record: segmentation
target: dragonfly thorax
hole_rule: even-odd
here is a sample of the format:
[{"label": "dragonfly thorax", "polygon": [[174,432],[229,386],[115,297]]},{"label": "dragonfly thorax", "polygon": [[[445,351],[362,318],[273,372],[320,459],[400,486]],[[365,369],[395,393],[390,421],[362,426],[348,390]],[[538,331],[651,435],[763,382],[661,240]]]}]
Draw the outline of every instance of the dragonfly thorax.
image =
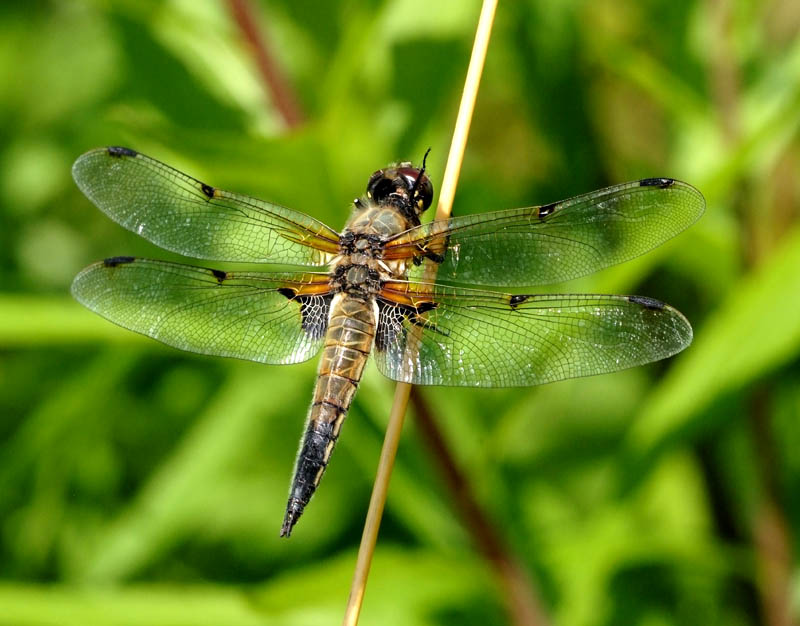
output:
[{"label": "dragonfly thorax", "polygon": [[349,263],[343,262],[338,265],[332,273],[332,283],[336,288],[337,291],[343,291],[353,295],[364,296],[374,295],[380,292],[382,280],[381,272],[371,266],[373,263]]},{"label": "dragonfly thorax", "polygon": [[382,258],[384,240],[382,236],[376,233],[355,232],[351,230],[347,230],[341,236],[339,242],[341,254],[348,255],[359,254],[371,258]]}]

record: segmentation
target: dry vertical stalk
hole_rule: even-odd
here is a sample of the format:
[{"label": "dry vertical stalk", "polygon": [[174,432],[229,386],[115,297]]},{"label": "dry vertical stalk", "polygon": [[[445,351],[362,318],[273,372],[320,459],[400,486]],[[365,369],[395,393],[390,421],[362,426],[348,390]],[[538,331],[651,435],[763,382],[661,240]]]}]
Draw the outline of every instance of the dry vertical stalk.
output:
[{"label": "dry vertical stalk", "polygon": [[[411,388],[410,384],[398,383],[396,389],[392,408],[363,532],[349,597],[343,621],[343,626],[355,626],[358,622],[367,580],[387,493]],[[471,57],[439,197],[435,220],[445,220],[449,218],[462,162],[490,37],[497,4],[497,0],[484,0],[479,20]],[[429,263],[422,281],[432,282],[436,271],[434,265]],[[409,345],[409,349],[414,349],[413,345]]]}]

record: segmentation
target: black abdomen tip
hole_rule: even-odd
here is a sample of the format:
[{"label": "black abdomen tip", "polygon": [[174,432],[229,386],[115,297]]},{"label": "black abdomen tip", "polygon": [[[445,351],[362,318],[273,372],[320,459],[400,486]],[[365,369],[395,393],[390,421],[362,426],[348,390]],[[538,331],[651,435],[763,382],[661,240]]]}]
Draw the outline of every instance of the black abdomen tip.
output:
[{"label": "black abdomen tip", "polygon": [[293,528],[299,518],[302,514],[305,504],[297,498],[290,498],[280,532],[280,537],[290,537]]},{"label": "black abdomen tip", "polygon": [[129,148],[117,146],[111,146],[107,148],[108,154],[113,157],[120,157],[124,156],[133,157],[137,156],[137,152]]},{"label": "black abdomen tip", "polygon": [[670,178],[647,178],[639,181],[639,185],[645,187],[653,186],[663,188],[667,188],[671,186],[675,183],[675,180]]}]

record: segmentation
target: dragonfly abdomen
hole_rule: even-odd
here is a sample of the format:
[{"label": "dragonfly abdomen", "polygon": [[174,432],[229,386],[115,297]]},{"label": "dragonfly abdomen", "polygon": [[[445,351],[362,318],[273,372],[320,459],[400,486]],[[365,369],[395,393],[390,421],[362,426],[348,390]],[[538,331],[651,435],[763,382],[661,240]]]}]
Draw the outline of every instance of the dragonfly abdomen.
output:
[{"label": "dragonfly abdomen", "polygon": [[322,355],[313,399],[296,463],[285,516],[280,536],[288,536],[320,482],[324,473],[360,380],[374,340],[376,321],[375,305],[371,298],[364,299],[340,292],[332,302],[329,323]]}]

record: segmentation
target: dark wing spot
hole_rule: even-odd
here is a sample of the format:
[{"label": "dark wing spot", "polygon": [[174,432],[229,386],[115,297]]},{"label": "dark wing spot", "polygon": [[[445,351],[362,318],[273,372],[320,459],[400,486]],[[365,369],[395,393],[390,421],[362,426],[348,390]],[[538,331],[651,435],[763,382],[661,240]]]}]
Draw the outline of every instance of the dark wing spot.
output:
[{"label": "dark wing spot", "polygon": [[379,351],[383,351],[393,344],[399,341],[405,342],[406,336],[406,329],[403,323],[405,321],[413,325],[446,336],[450,335],[448,330],[439,328],[431,320],[420,317],[425,313],[437,309],[439,304],[435,302],[422,302],[415,306],[388,303],[378,300],[379,310],[379,320],[375,346]]},{"label": "dark wing spot", "polygon": [[204,194],[209,198],[213,198],[215,193],[215,188],[207,184],[203,183],[201,183],[201,189]]},{"label": "dark wing spot", "polygon": [[512,295],[509,300],[509,303],[512,308],[516,308],[516,307],[531,297],[528,295]]},{"label": "dark wing spot", "polygon": [[638,304],[650,310],[664,310],[665,304],[657,300],[648,297],[642,296],[628,296],[627,299],[631,302]]},{"label": "dark wing spot", "polygon": [[538,216],[540,220],[552,214],[558,204],[558,203],[554,202],[549,204],[544,205],[538,208]]},{"label": "dark wing spot", "polygon": [[663,188],[667,188],[671,186],[675,183],[675,180],[670,178],[647,178],[639,181],[640,186],[645,187],[653,186]]},{"label": "dark wing spot", "polygon": [[332,296],[300,296],[298,299],[301,304],[300,310],[302,322],[302,328],[311,339],[321,339],[326,333],[328,326],[330,307]]},{"label": "dark wing spot", "polygon": [[131,263],[135,261],[135,257],[129,256],[119,256],[115,257],[104,259],[103,264],[106,267],[115,267],[119,265],[124,264]]},{"label": "dark wing spot", "polygon": [[131,149],[125,147],[115,146],[111,146],[107,148],[108,154],[113,157],[120,157],[124,156],[133,157],[137,156],[137,152]]},{"label": "dark wing spot", "polygon": [[217,279],[219,283],[222,283],[227,277],[227,272],[215,269],[212,269],[211,272],[216,279]]},{"label": "dark wing spot", "polygon": [[330,307],[332,296],[308,296],[298,295],[295,289],[285,287],[280,287],[276,291],[290,300],[295,300],[300,303],[300,309],[302,328],[311,339],[318,339],[322,338],[327,330]]},{"label": "dark wing spot", "polygon": [[379,351],[384,351],[400,341],[404,346],[406,332],[402,321],[408,316],[407,307],[397,304],[388,302],[378,299],[378,304],[379,312],[375,340],[375,348]]}]

